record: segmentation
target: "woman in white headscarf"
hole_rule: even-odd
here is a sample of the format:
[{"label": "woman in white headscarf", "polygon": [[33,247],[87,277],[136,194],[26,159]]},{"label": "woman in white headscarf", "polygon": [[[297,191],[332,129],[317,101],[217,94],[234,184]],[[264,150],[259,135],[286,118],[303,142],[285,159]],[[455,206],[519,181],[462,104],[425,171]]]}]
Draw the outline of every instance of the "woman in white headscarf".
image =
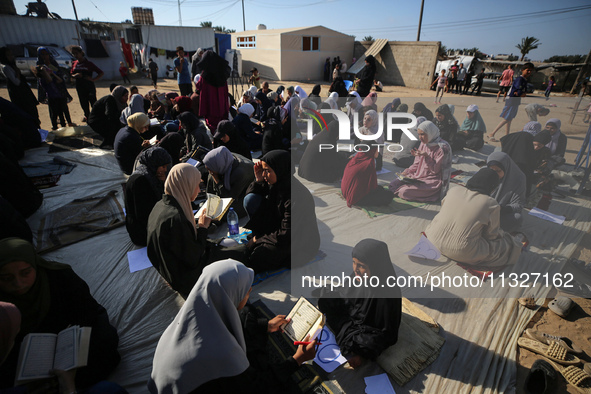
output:
[{"label": "woman in white headscarf", "polygon": [[273,393],[292,383],[289,377],[305,361],[314,358],[314,342],[306,347],[300,346],[293,356],[281,362],[265,364],[266,354],[264,350],[268,332],[277,332],[286,321],[284,314],[267,321],[259,317],[251,306],[247,304],[254,276],[253,270],[234,260],[228,259],[213,263],[205,268],[202,275],[172,323],[164,332],[155,351],[151,376],[148,386],[150,393]]},{"label": "woman in white headscarf", "polygon": [[139,94],[134,94],[131,98],[128,106],[122,110],[120,118],[121,123],[127,124],[127,118],[132,115],[136,113],[145,113],[144,108],[144,97]]},{"label": "woman in white headscarf", "polygon": [[307,93],[305,92],[303,88],[302,88],[298,85],[296,85],[294,89],[295,93],[296,94],[297,94],[300,99],[303,99],[308,97]]},{"label": "woman in white headscarf", "polygon": [[239,254],[227,255],[206,239],[211,220],[203,213],[196,224],[191,202],[195,200],[200,191],[199,184],[201,180],[201,174],[197,168],[189,164],[182,163],[173,167],[169,173],[164,186],[165,193],[160,201],[153,208],[148,220],[147,254],[152,264],[173,289],[179,292],[182,297],[186,298],[206,265],[223,257],[229,257],[243,259]]},{"label": "woman in white headscarf", "polygon": [[449,185],[449,180],[451,172],[451,148],[447,142],[440,138],[438,126],[429,121],[424,121],[418,127],[418,133],[421,143],[418,148],[412,149],[411,154],[416,157],[412,165],[401,174],[411,180],[397,178],[390,183],[389,189],[401,198],[407,200],[425,202],[436,201],[444,197]]},{"label": "woman in white headscarf", "polygon": [[332,110],[337,110],[339,109],[337,99],[338,101],[339,96],[337,92],[332,92],[329,96],[324,102],[329,104]]}]

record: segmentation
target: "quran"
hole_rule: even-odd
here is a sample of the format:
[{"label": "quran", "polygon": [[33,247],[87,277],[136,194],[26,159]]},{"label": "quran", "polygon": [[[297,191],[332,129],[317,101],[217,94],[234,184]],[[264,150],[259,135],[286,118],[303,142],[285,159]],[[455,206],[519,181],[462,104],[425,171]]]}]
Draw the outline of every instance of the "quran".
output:
[{"label": "quran", "polygon": [[325,323],[325,316],[316,307],[303,297],[300,297],[293,309],[289,313],[286,318],[291,319],[291,321],[282,327],[283,331],[294,341],[304,341],[309,334],[310,336],[309,341],[314,340],[319,334]]}]

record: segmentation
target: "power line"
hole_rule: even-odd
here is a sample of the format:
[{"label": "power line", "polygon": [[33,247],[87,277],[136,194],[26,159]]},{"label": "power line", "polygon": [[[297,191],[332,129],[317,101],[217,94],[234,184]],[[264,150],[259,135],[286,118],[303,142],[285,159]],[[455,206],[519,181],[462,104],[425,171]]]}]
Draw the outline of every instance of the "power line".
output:
[{"label": "power line", "polygon": [[[464,20],[458,21],[453,21],[425,24],[423,29],[427,29],[446,28],[450,27],[455,28],[467,26],[480,26],[484,24],[499,23],[505,23],[517,20],[523,20],[523,17],[532,18],[553,16],[557,14],[567,13],[591,9],[591,5],[587,5],[585,6],[569,7],[557,9],[525,13],[507,16],[491,17],[475,19],[468,21]],[[362,33],[367,32],[390,32],[403,31],[416,28],[416,25],[405,25],[404,26],[375,28],[375,27],[360,29],[349,29],[348,32],[358,32]]]}]

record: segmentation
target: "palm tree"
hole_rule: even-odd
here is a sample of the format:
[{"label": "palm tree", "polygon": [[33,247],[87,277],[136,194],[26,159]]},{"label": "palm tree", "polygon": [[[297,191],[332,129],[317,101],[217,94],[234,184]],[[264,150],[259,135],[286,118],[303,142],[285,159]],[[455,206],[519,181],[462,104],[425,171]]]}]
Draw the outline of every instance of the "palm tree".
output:
[{"label": "palm tree", "polygon": [[524,57],[532,50],[536,49],[537,48],[541,45],[541,43],[538,38],[532,37],[526,36],[526,37],[522,39],[521,43],[516,45],[522,55],[520,61],[523,61]]},{"label": "palm tree", "polygon": [[363,41],[373,42],[376,40],[371,36],[365,36],[363,39]]},{"label": "palm tree", "polygon": [[201,27],[212,28],[212,22],[210,21],[206,21],[204,22],[200,22],[200,25]]}]

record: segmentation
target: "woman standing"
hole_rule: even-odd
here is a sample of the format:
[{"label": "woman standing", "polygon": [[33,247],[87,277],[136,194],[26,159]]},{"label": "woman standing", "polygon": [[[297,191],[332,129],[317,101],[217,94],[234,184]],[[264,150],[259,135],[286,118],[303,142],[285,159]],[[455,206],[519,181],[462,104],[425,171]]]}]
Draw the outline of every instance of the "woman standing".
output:
[{"label": "woman standing", "polygon": [[362,98],[367,96],[373,86],[373,82],[375,78],[376,70],[376,64],[375,59],[371,54],[365,58],[365,66],[356,76],[359,80],[358,82],[357,91]]},{"label": "woman standing", "polygon": [[196,91],[199,92],[199,116],[204,117],[210,130],[215,130],[219,122],[223,119],[227,119],[229,108],[228,88],[227,79],[229,78],[231,70],[227,61],[209,49],[199,62],[198,67],[202,70],[200,79],[196,84]]},{"label": "woman standing", "polygon": [[[94,82],[100,79],[104,75],[103,71],[85,57],[85,54],[81,47],[75,45],[72,49],[72,53],[76,59],[73,63],[71,73],[76,81],[76,87],[81,107],[84,112],[84,117],[83,122],[86,122],[90,114],[90,110],[91,108],[97,100],[96,95],[96,88]],[[93,77],[93,73],[97,73],[97,77]]]},{"label": "woman standing", "polygon": [[6,78],[8,91],[11,102],[33,117],[38,126],[40,125],[39,114],[37,108],[39,103],[31,89],[26,81],[26,79],[21,73],[16,64],[14,55],[11,50],[6,47],[2,47],[0,50],[0,63],[2,66],[2,72]]},{"label": "woman standing", "polygon": [[[47,72],[56,81],[54,92],[51,94],[56,98],[55,102],[56,106],[59,98],[59,106],[63,115],[54,115],[60,117],[61,126],[65,126],[65,122],[66,120],[69,127],[76,126],[76,124],[72,123],[69,111],[68,104],[72,99],[67,89],[63,73],[57,63],[48,49],[44,47],[39,47],[37,50],[37,63],[38,69],[44,67]],[[38,94],[38,98],[39,102],[48,103],[48,95],[41,83],[39,83]],[[49,110],[50,118],[53,118],[53,111],[50,105]],[[43,80],[39,77],[39,81]]]}]

